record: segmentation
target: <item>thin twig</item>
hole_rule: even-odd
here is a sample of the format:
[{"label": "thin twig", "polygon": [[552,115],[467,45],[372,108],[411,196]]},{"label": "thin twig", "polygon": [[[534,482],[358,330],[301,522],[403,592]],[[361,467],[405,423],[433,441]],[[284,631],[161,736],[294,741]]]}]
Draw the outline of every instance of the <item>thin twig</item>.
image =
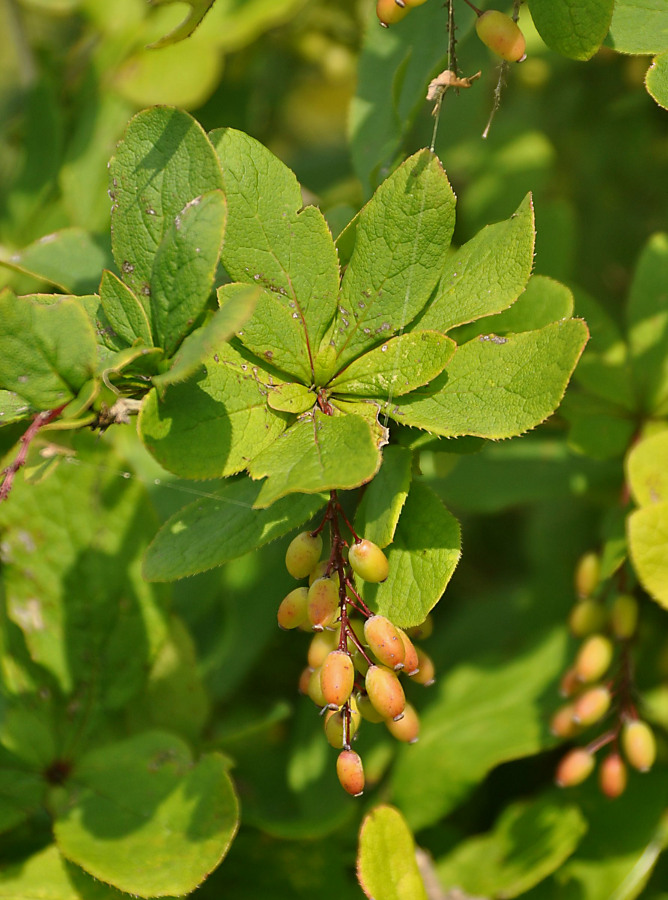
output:
[{"label": "thin twig", "polygon": [[9,496],[16,474],[25,464],[31,443],[42,428],[58,417],[67,404],[63,404],[55,409],[41,412],[35,415],[33,421],[21,437],[19,450],[13,462],[2,471],[2,482],[0,486],[0,502],[4,501]]}]

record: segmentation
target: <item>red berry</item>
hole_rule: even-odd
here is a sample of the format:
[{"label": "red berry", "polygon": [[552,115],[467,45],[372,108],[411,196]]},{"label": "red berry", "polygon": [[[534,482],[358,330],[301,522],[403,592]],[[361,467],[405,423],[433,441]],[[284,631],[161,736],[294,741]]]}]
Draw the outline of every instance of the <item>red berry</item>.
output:
[{"label": "red berry", "polygon": [[405,652],[404,643],[398,629],[385,616],[375,615],[367,619],[364,625],[364,636],[369,647],[380,663],[396,670],[402,668],[404,664]]},{"label": "red berry", "polygon": [[606,757],[601,764],[599,771],[599,785],[603,794],[612,799],[619,797],[625,790],[627,782],[627,769],[619,753],[613,752]]},{"label": "red berry", "polygon": [[364,772],[361,759],[357,753],[351,750],[344,750],[338,755],[336,768],[338,778],[343,788],[350,794],[354,796],[359,796],[363,793],[365,782]]},{"label": "red berry", "polygon": [[591,773],[594,767],[595,759],[591,753],[583,748],[575,748],[566,754],[561,760],[557,769],[555,781],[559,787],[570,787],[575,786],[583,782]]}]

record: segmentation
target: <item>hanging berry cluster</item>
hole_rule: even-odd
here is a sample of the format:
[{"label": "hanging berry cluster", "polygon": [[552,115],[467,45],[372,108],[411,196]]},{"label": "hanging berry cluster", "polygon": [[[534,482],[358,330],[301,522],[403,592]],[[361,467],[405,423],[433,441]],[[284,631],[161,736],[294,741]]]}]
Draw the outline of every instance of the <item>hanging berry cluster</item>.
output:
[{"label": "hanging berry cluster", "polygon": [[[648,771],[654,763],[656,752],[655,738],[649,725],[639,718],[633,696],[633,672],[631,645],[637,631],[638,615],[638,601],[631,594],[619,591],[612,586],[600,584],[600,559],[596,553],[587,553],[580,559],[575,574],[576,603],[569,616],[569,626],[573,636],[581,640],[573,665],[564,674],[561,681],[561,694],[569,701],[554,713],[550,728],[556,736],[567,739],[575,737],[591,726],[610,720],[611,724],[605,731],[585,746],[572,749],[563,757],[557,769],[556,783],[564,787],[580,784],[591,774],[595,766],[595,754],[604,748],[611,748],[599,766],[599,787],[607,797],[616,798],[625,791],[627,780],[627,764],[642,772]],[[603,598],[606,592],[610,594],[606,603]]]},{"label": "hanging berry cluster", "polygon": [[[343,789],[356,797],[363,792],[365,780],[361,757],[350,748],[362,719],[376,723],[384,722],[391,734],[400,741],[412,743],[418,740],[419,722],[417,711],[407,702],[399,674],[404,673],[417,683],[428,685],[434,682],[434,666],[427,654],[415,646],[411,637],[427,637],[431,630],[431,619],[416,628],[403,631],[384,616],[375,614],[368,608],[357,589],[355,578],[372,583],[384,582],[389,572],[387,557],[375,543],[359,538],[347,519],[333,490],[324,518],[316,530],[297,534],[286,551],[286,567],[293,578],[309,578],[309,585],[295,588],[282,601],[277,614],[279,627],[315,632],[307,654],[308,665],[300,679],[300,691],[310,697],[322,710],[326,740],[340,752],[337,762],[337,774]],[[321,559],[323,548],[322,531],[329,522],[330,550],[327,558]],[[352,536],[352,543],[344,540],[339,522],[344,521]]]}]

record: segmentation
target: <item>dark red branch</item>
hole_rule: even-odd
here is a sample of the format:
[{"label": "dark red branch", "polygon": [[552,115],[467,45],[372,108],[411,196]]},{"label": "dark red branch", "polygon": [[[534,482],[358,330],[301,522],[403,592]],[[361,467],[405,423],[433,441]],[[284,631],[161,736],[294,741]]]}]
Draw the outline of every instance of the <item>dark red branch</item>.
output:
[{"label": "dark red branch", "polygon": [[2,471],[2,482],[0,486],[0,503],[6,499],[11,491],[16,474],[25,464],[31,443],[42,428],[57,418],[67,404],[63,404],[57,408],[36,414],[32,422],[20,439],[20,445],[19,450],[13,462]]}]

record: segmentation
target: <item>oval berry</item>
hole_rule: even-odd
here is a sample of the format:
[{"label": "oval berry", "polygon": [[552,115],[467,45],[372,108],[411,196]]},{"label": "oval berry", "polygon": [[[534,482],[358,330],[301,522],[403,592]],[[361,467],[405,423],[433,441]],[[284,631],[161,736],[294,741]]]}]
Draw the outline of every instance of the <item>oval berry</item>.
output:
[{"label": "oval berry", "polygon": [[320,630],[333,623],[337,616],[339,607],[339,596],[338,587],[334,580],[328,577],[323,577],[315,580],[308,590],[308,600],[307,604],[308,618],[314,630]]},{"label": "oval berry", "polygon": [[429,686],[435,682],[435,666],[430,656],[418,646],[416,649],[418,660],[418,671],[410,676],[412,681],[425,686]]},{"label": "oval berry", "polygon": [[614,648],[610,639],[600,633],[591,636],[583,643],[578,652],[573,668],[578,680],[582,682],[593,682],[601,678],[607,671],[613,658]]},{"label": "oval berry", "polygon": [[618,638],[624,640],[630,639],[635,633],[637,626],[639,609],[637,599],[631,595],[625,594],[621,594],[616,596],[613,602],[610,615],[610,621],[613,633]]},{"label": "oval berry", "polygon": [[597,722],[606,714],[610,707],[611,701],[611,694],[607,687],[603,686],[596,686],[587,690],[575,699],[573,703],[573,720],[577,725],[588,726]]},{"label": "oval berry", "polygon": [[372,704],[378,713],[385,719],[396,719],[403,714],[406,703],[403,689],[396,674],[388,668],[377,666],[370,666],[365,679],[366,692]]},{"label": "oval berry", "polygon": [[574,585],[577,596],[581,598],[586,598],[591,596],[595,591],[598,586],[600,578],[600,558],[598,554],[594,552],[587,552],[579,560],[576,566],[574,578]]},{"label": "oval berry", "polygon": [[409,12],[408,8],[400,6],[393,0],[377,0],[376,13],[381,25],[388,27],[401,21]]},{"label": "oval berry", "polygon": [[421,624],[406,629],[407,635],[413,640],[424,640],[431,636],[433,632],[433,618],[431,614],[428,614],[425,620]]},{"label": "oval berry", "polygon": [[591,773],[594,767],[595,759],[593,755],[584,748],[575,748],[567,753],[562,759],[558,765],[555,779],[556,783],[559,787],[572,787],[584,782]]},{"label": "oval berry", "polygon": [[396,670],[404,667],[405,650],[404,643],[398,630],[389,619],[381,615],[374,615],[367,619],[364,625],[364,635],[367,644],[380,663]]},{"label": "oval berry", "polygon": [[307,655],[307,659],[308,665],[312,668],[322,666],[329,653],[337,647],[338,643],[338,629],[331,631],[327,630],[315,633],[312,638]]},{"label": "oval berry", "polygon": [[389,564],[387,558],[381,549],[373,542],[366,540],[361,540],[351,545],[349,550],[348,559],[353,571],[363,580],[370,583],[379,583],[385,581],[389,573]]},{"label": "oval berry", "polygon": [[285,630],[290,630],[298,627],[308,620],[308,609],[307,605],[308,589],[304,587],[299,587],[290,592],[283,600],[280,605],[277,614],[277,619],[279,627]]},{"label": "oval berry", "polygon": [[360,721],[360,715],[355,704],[351,703],[347,707],[349,711],[348,741],[346,742],[345,728],[344,724],[345,720],[345,708],[336,711],[332,710],[328,711],[325,716],[324,727],[326,739],[330,745],[336,749],[349,749],[349,744],[355,735],[358,729]]},{"label": "oval berry", "polygon": [[365,784],[365,779],[362,762],[360,756],[355,752],[351,750],[342,750],[338,757],[336,766],[337,776],[342,787],[350,794],[354,796],[360,796],[363,792]]},{"label": "oval berry", "polygon": [[294,578],[304,578],[309,575],[319,561],[323,543],[321,535],[313,535],[308,532],[302,532],[292,540],[286,552],[285,564],[288,571]]},{"label": "oval berry", "polygon": [[307,693],[313,702],[321,709],[326,706],[326,701],[322,690],[320,677],[321,667],[313,669],[308,680]]},{"label": "oval berry", "polygon": [[345,651],[333,650],[326,658],[321,669],[321,684],[323,695],[329,708],[339,709],[347,701],[353,690],[355,670],[351,657]]},{"label": "oval berry", "polygon": [[365,692],[359,691],[356,695],[356,704],[362,718],[372,723],[379,723],[385,721],[382,715],[380,715],[371,702],[368,696]]},{"label": "oval berry", "polygon": [[627,769],[621,757],[618,753],[613,752],[606,757],[601,764],[599,771],[599,785],[601,790],[604,795],[612,799],[619,797],[625,790],[627,782]]},{"label": "oval berry", "polygon": [[607,614],[605,608],[599,601],[592,599],[584,599],[576,604],[571,611],[568,622],[571,633],[578,638],[583,638],[600,631],[606,626]]},{"label": "oval berry", "polygon": [[419,672],[419,662],[418,651],[409,637],[402,629],[397,629],[404,645],[404,670],[407,675],[414,676]]},{"label": "oval berry", "polygon": [[646,722],[639,720],[626,722],[622,730],[622,745],[626,758],[630,765],[639,771],[646,772],[652,767],[656,757],[656,741],[652,730]]},{"label": "oval berry", "polygon": [[406,704],[403,717],[396,721],[389,719],[385,719],[385,724],[391,734],[397,740],[408,743],[414,743],[418,740],[420,728],[420,723],[418,714],[414,707],[410,704]]},{"label": "oval berry", "polygon": [[524,36],[518,25],[508,15],[496,10],[487,10],[478,16],[476,23],[476,31],[481,41],[496,54],[507,61],[516,62],[524,58],[526,49],[526,44]]},{"label": "oval berry", "polygon": [[558,709],[551,718],[550,725],[550,731],[555,736],[563,739],[567,739],[574,736],[578,731],[578,724],[573,720],[574,708],[574,704],[566,704]]}]

